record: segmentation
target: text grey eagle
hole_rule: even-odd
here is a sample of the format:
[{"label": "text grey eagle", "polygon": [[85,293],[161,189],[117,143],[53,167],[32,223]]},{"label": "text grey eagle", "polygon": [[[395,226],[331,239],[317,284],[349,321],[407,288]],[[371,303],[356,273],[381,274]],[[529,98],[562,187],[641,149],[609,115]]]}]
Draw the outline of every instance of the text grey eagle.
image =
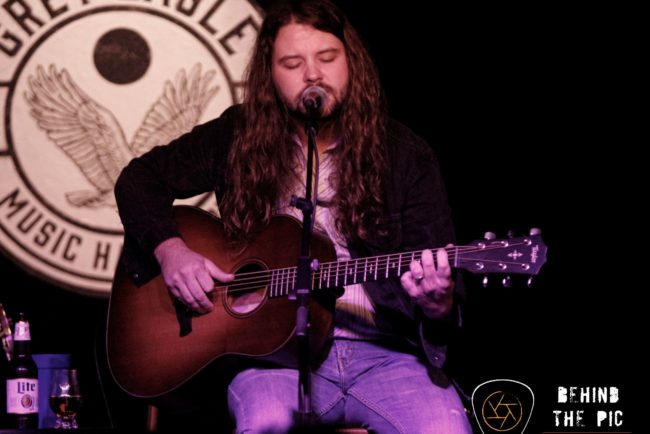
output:
[{"label": "text grey eagle", "polygon": [[196,64],[188,75],[183,68],[177,73],[174,83],[166,80],[162,94],[146,114],[131,143],[127,142],[124,132],[113,113],[88,96],[72,79],[66,69],[59,70],[51,64],[48,73],[40,65],[35,76],[29,76],[29,91],[24,95],[31,108],[30,112],[40,128],[44,130],[49,138],[71,158],[95,189],[70,192],[66,193],[67,201],[75,206],[96,208],[104,206],[116,207],[113,191],[118,175],[130,160],[156,146],[165,144],[189,130],[196,125],[209,101],[219,90],[219,86],[209,87],[216,73],[213,69],[202,75],[200,64]]}]

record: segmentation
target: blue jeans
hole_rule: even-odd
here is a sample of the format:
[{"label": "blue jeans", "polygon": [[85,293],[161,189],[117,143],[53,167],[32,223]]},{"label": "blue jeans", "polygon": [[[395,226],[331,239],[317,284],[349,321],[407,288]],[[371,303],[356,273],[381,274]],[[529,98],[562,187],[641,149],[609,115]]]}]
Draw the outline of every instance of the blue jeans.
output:
[{"label": "blue jeans", "polygon": [[[441,388],[431,382],[426,367],[416,356],[387,349],[371,342],[335,339],[325,361],[312,372],[312,408],[317,424],[339,424],[364,427],[378,434],[400,433],[409,434],[468,434],[472,432],[462,404],[454,387]],[[237,374],[228,388],[228,405],[237,425],[236,433],[285,433],[295,425],[298,395],[297,389],[298,375],[296,369],[267,369],[251,368]]]}]

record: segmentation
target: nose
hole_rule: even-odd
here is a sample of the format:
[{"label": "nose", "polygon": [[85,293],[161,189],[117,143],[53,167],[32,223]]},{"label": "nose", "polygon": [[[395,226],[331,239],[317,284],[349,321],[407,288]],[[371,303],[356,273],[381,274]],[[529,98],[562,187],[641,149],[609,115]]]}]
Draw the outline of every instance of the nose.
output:
[{"label": "nose", "polygon": [[319,66],[317,62],[313,61],[307,61],[304,76],[305,82],[310,83],[316,83],[322,80],[322,73]]}]

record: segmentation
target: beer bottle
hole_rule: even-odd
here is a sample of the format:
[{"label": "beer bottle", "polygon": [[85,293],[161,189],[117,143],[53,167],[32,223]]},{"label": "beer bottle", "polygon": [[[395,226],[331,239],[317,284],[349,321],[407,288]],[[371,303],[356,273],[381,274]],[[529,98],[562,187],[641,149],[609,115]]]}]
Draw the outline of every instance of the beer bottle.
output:
[{"label": "beer bottle", "polygon": [[31,354],[31,341],[29,323],[25,318],[24,314],[20,313],[14,329],[13,346],[13,356],[8,368],[6,387],[7,395],[7,415],[11,429],[38,429],[38,370]]}]

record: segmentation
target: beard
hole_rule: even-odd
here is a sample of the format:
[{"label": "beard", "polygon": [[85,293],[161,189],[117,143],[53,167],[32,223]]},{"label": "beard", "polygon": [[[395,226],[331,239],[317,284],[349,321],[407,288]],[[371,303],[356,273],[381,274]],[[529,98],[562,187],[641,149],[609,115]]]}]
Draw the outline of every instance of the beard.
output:
[{"label": "beard", "polygon": [[311,120],[315,120],[322,124],[325,123],[330,123],[338,120],[340,116],[341,110],[340,104],[334,104],[325,108],[316,118],[313,118],[301,104],[297,109],[289,108],[289,113],[291,117],[295,120],[299,121],[304,122]]}]

